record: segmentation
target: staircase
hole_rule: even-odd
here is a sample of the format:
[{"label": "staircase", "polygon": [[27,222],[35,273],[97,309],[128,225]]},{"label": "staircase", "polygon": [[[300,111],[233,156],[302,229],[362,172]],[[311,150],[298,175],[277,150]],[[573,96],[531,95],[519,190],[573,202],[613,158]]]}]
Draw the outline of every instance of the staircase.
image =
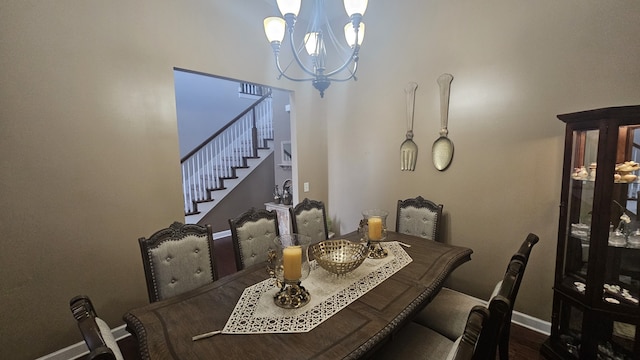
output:
[{"label": "staircase", "polygon": [[239,184],[243,179],[273,151],[273,117],[271,92],[269,89],[265,94],[239,115],[181,159],[184,200],[185,223],[196,223]]}]

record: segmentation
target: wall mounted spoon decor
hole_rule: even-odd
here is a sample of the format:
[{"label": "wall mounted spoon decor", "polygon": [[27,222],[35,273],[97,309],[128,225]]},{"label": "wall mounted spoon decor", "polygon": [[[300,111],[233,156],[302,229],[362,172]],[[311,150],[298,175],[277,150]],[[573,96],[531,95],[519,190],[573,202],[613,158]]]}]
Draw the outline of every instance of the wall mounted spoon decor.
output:
[{"label": "wall mounted spoon decor", "polygon": [[401,145],[401,171],[414,171],[417,160],[418,149],[416,144],[413,140],[413,124],[414,114],[415,92],[418,86],[418,84],[414,82],[409,82],[405,88],[406,102],[406,112],[407,128],[408,128],[405,141]]},{"label": "wall mounted spoon decor", "polygon": [[453,75],[445,73],[441,75],[437,80],[440,90],[440,100],[441,122],[440,137],[433,143],[432,150],[433,163],[436,169],[443,172],[450,164],[453,157],[454,147],[452,142],[448,137],[448,114],[450,90],[450,85],[453,79]]}]

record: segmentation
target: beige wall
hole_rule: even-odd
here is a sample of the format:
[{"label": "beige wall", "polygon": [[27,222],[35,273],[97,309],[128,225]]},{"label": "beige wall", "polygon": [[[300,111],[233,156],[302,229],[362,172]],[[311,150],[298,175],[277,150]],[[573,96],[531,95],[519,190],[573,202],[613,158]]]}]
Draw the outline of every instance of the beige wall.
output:
[{"label": "beige wall", "polygon": [[[232,78],[285,87],[291,85],[275,81],[268,45],[261,30],[264,14],[271,11],[266,1],[85,1],[62,0],[53,2],[31,1],[5,1],[0,8],[0,152],[2,156],[0,171],[0,234],[0,273],[3,279],[0,292],[0,359],[30,359],[52,352],[82,340],[67,305],[70,297],[82,293],[92,297],[99,312],[113,328],[122,324],[122,316],[128,309],[148,303],[137,237],[148,235],[174,221],[183,219],[173,75],[173,67],[191,69]],[[309,125],[299,126],[304,132],[321,133],[313,127],[324,121],[309,114]],[[309,144],[325,140],[315,137]]]},{"label": "beige wall", "polygon": [[[358,82],[332,84],[322,101],[311,85],[276,81],[269,47],[261,31],[262,18],[277,11],[265,0],[230,1],[216,0],[93,1],[61,0],[53,2],[14,0],[4,1],[0,14],[0,196],[3,205],[0,211],[0,276],[0,358],[26,359],[41,356],[81,340],[68,308],[68,299],[81,292],[90,295],[102,316],[114,327],[122,324],[121,316],[127,309],[147,303],[137,239],[183,217],[172,68],[179,67],[295,90],[292,116],[295,182],[310,181],[311,192],[298,195],[327,201],[331,217],[343,233],[355,229],[361,208],[379,206],[394,210],[395,200],[419,194],[445,204],[447,242],[473,247],[474,259],[453,275],[452,286],[486,297],[510,255],[530,230],[543,238],[533,256],[516,309],[549,320],[563,129],[555,114],[591,108],[640,103],[640,71],[637,65],[640,2],[632,1],[539,1],[534,3],[506,1],[372,1],[365,17],[367,28]],[[438,132],[437,76],[446,71],[453,74],[449,130],[457,151],[448,171],[438,173],[430,164],[429,149]],[[403,89],[407,81],[418,81],[415,133],[420,152],[418,169],[413,173],[399,172],[399,148],[405,133]]]},{"label": "beige wall", "polygon": [[[474,251],[473,259],[454,273],[448,285],[487,299],[497,280],[501,278],[509,258],[530,231],[538,234],[542,240],[534,250],[515,306],[518,311],[549,321],[551,314],[552,286],[557,234],[564,128],[556,114],[609,106],[640,104],[640,41],[640,1],[515,1],[491,0],[487,1],[425,1],[371,2],[366,15],[367,31],[362,50],[360,81],[328,89],[327,98],[329,196],[332,214],[340,219],[342,232],[353,229],[360,217],[359,210],[369,207],[381,207],[391,210],[390,228],[395,226],[396,200],[420,195],[444,204],[446,242],[471,247]],[[440,125],[439,95],[436,80],[444,72],[453,74],[450,102],[449,135],[455,146],[453,162],[448,170],[439,173],[432,164],[430,147],[437,138]],[[417,81],[414,137],[419,149],[416,172],[400,172],[399,148],[406,133],[404,88],[408,81]],[[377,25],[395,23],[391,33]]]}]

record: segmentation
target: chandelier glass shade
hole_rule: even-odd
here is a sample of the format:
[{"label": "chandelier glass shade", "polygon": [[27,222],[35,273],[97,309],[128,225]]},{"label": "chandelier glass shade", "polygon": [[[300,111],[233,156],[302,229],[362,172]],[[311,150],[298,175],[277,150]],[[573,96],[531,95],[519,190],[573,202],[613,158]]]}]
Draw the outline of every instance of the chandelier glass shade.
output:
[{"label": "chandelier glass shade", "polygon": [[[264,28],[266,36],[272,47],[279,76],[294,81],[311,81],[313,85],[320,93],[321,98],[331,82],[340,81],[357,80],[356,76],[359,50],[363,40],[365,27],[362,18],[369,0],[344,0],[344,8],[350,21],[344,27],[344,39],[338,40],[332,30],[326,11],[324,0],[314,0],[314,5],[312,13],[308,19],[308,25],[304,37],[296,36],[296,24],[301,6],[301,0],[277,0],[277,6],[283,17],[268,17],[264,19]],[[281,65],[281,45],[286,41],[290,42],[291,62],[284,69]],[[334,51],[337,60],[330,59],[337,63],[332,70],[327,70],[327,48]],[[299,77],[288,74],[289,66],[295,62],[304,75]],[[303,47],[307,55],[303,55]]]}]

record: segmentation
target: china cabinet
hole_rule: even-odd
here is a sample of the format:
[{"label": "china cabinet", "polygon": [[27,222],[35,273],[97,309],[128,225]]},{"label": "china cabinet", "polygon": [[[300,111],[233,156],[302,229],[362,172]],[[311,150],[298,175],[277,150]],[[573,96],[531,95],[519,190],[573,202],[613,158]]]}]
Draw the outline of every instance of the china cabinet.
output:
[{"label": "china cabinet", "polygon": [[555,275],[551,334],[540,351],[548,359],[640,359],[640,332],[636,330],[640,322],[640,308],[638,304],[640,283],[640,217],[638,204],[640,159],[640,105],[599,109],[560,115],[559,119],[566,123],[563,172]]}]

